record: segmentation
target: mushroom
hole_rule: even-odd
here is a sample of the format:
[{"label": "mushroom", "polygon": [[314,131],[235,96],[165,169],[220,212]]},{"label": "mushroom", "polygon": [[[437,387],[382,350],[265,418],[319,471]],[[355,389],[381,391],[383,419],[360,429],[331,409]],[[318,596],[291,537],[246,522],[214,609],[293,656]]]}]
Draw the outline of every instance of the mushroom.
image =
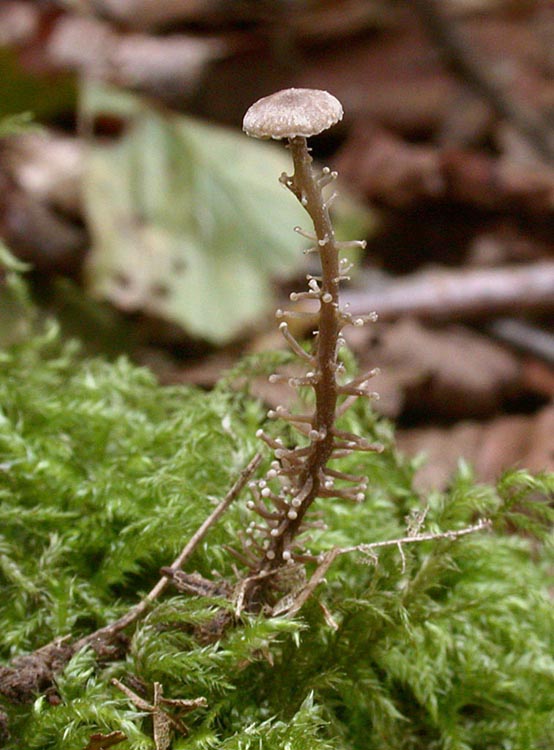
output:
[{"label": "mushroom", "polygon": [[[321,275],[308,277],[308,291],[291,294],[291,301],[307,299],[320,303],[317,312],[278,310],[275,316],[281,320],[279,328],[293,352],[309,364],[309,369],[303,377],[288,379],[289,385],[313,387],[316,406],[311,414],[294,415],[279,407],[267,415],[289,421],[309,442],[309,446],[289,449],[260,429],[258,436],[274,449],[275,461],[254,495],[253,510],[269,522],[267,528],[260,527],[265,536],[259,548],[264,557],[257,570],[263,574],[291,561],[300,563],[313,558],[309,552],[299,555],[291,550],[297,546],[293,539],[308,527],[304,517],[317,496],[333,496],[358,500],[367,489],[353,474],[340,477],[358,484],[352,488],[335,487],[326,466],[330,459],[359,450],[371,450],[368,442],[335,428],[336,419],[350,404],[349,395],[361,395],[361,379],[345,386],[340,382],[338,352],[342,341],[341,332],[344,325],[356,322],[339,305],[339,284],[345,277],[339,251],[346,247],[364,247],[366,243],[357,241],[346,243],[337,241],[329,212],[332,195],[326,199],[322,190],[338,176],[328,168],[314,169],[306,138],[322,132],[342,119],[343,110],[339,101],[326,91],[292,88],[264,97],[251,106],[244,117],[243,128],[248,135],[258,138],[286,139],[292,156],[294,174],[281,174],[280,181],[300,202],[312,220],[314,234],[295,227],[296,231],[313,242],[313,246],[305,251],[318,253],[321,264]],[[315,326],[313,353],[306,352],[289,329],[288,320],[300,318],[309,323],[312,331]],[[283,479],[279,494],[272,491],[270,482],[278,477]],[[258,593],[266,583],[253,584],[252,591]],[[269,511],[265,502],[274,504],[275,510]],[[337,399],[348,396],[340,406]],[[273,379],[282,377],[275,373]]]},{"label": "mushroom", "polygon": [[[292,88],[282,90],[258,100],[247,111],[243,120],[243,130],[249,136],[262,139],[287,139],[293,160],[295,171],[293,176],[281,175],[281,181],[298,199],[306,209],[314,222],[318,242],[324,244],[334,236],[327,212],[327,207],[322,198],[321,189],[336,177],[336,173],[332,173],[327,168],[320,178],[316,179],[311,168],[312,159],[307,146],[307,138],[320,133],[342,120],[343,109],[339,100],[327,91],[315,89]],[[320,220],[314,221],[313,211],[319,214]]]},{"label": "mushroom", "polygon": [[341,103],[331,94],[323,90],[299,88],[291,88],[274,93],[255,102],[247,111],[243,121],[243,130],[250,136],[263,139],[292,139],[298,137],[306,138],[320,133],[340,121],[344,115]]},{"label": "mushroom", "polygon": [[329,206],[333,197],[326,201],[322,192],[323,187],[336,178],[338,174],[326,168],[318,175],[313,172],[311,155],[307,145],[307,138],[322,132],[340,121],[344,115],[340,101],[327,91],[315,89],[291,88],[282,90],[258,100],[246,112],[243,122],[243,129],[248,136],[264,139],[287,139],[295,169],[293,175],[282,174],[280,180],[295,196],[306,210],[314,224],[315,236],[295,228],[301,234],[315,241],[313,250],[320,254],[324,271],[322,289],[312,290],[312,295],[320,296],[325,308],[333,310],[327,314],[333,320],[330,328],[336,330],[338,323],[337,301],[338,297],[338,285],[341,274],[339,268],[338,247],[329,213]]}]

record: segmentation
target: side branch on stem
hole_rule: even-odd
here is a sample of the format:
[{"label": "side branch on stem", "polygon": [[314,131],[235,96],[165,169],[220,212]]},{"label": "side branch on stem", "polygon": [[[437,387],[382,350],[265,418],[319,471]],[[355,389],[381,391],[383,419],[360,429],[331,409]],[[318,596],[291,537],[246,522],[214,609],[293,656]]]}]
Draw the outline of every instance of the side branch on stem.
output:
[{"label": "side branch on stem", "polygon": [[398,538],[354,546],[346,548],[334,548],[323,554],[318,566],[308,582],[293,596],[286,597],[278,602],[272,610],[272,616],[285,614],[290,617],[299,611],[313,593],[318,585],[323,582],[325,575],[337,557],[354,552],[359,552],[369,557],[373,563],[378,563],[377,550],[389,547],[397,547],[402,561],[402,570],[404,571],[406,562],[403,549],[404,545],[430,541],[449,540],[453,541],[467,535],[490,529],[493,523],[488,519],[483,519],[472,525],[459,529],[433,533],[418,533]]}]

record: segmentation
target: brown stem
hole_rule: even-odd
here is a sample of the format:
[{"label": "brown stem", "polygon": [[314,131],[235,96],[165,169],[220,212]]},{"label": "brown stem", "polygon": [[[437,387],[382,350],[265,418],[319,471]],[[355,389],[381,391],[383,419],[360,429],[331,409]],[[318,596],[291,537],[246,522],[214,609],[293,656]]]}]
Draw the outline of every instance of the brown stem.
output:
[{"label": "brown stem", "polygon": [[295,518],[285,515],[281,523],[274,531],[268,552],[261,565],[261,570],[271,570],[283,564],[283,554],[299,531],[306,512],[319,493],[322,471],[332,454],[334,445],[333,431],[336,415],[338,388],[336,377],[337,363],[337,342],[342,324],[339,308],[339,280],[340,274],[339,251],[328,209],[323,198],[321,183],[317,180],[312,168],[312,160],[305,137],[294,137],[289,142],[295,171],[291,178],[285,178],[285,183],[305,208],[313,222],[322,270],[319,299],[320,303],[316,349],[313,358],[316,370],[313,386],[315,392],[316,404],[312,425],[319,436],[311,442],[310,450],[298,477],[298,498],[302,497],[302,504],[297,508]]},{"label": "brown stem", "polygon": [[337,395],[336,370],[336,347],[341,323],[338,311],[339,281],[339,253],[331,220],[323,198],[322,191],[313,173],[312,160],[307,147],[306,138],[298,137],[290,140],[290,145],[295,171],[292,178],[294,191],[312,219],[318,243],[322,270],[322,276],[318,335],[316,356],[319,379],[315,388],[316,396],[316,429],[326,430],[327,438],[320,443],[330,445],[332,427],[334,423]]}]

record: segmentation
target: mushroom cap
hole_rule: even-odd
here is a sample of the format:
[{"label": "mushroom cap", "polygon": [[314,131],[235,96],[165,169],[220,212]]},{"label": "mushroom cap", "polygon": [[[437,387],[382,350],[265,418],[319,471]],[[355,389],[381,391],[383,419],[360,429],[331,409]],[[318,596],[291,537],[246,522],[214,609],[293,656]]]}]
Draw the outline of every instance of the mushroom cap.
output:
[{"label": "mushroom cap", "polygon": [[340,121],[344,115],[341,103],[332,95],[324,90],[300,88],[290,88],[275,93],[259,100],[248,109],[243,120],[243,130],[250,136],[264,139],[271,138],[276,139],[313,136],[318,134]]}]

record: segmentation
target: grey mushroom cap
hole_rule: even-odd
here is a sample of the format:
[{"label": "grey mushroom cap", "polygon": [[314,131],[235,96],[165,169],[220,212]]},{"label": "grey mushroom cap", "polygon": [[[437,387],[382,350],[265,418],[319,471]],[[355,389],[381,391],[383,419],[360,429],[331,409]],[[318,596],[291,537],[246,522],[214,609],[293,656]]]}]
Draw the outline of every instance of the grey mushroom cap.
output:
[{"label": "grey mushroom cap", "polygon": [[341,120],[343,116],[342,104],[332,95],[324,90],[300,88],[290,88],[274,93],[255,102],[246,112],[243,122],[243,130],[250,136],[263,139],[271,138],[275,139],[292,138],[299,136],[308,137],[319,134]]}]

